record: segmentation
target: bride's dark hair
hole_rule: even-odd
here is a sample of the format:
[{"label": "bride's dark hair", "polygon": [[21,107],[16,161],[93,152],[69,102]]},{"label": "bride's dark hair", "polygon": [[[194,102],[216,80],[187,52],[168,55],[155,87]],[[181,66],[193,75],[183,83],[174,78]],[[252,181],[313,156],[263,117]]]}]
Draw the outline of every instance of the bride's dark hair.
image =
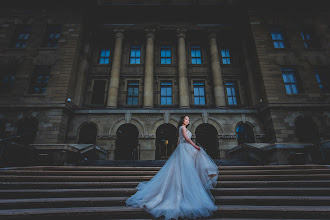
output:
[{"label": "bride's dark hair", "polygon": [[[179,129],[183,124],[183,120],[184,122],[185,117],[190,117],[186,115],[183,116],[182,117],[181,115],[180,120],[178,124],[178,131]],[[187,127],[190,125],[188,124],[186,127]]]}]

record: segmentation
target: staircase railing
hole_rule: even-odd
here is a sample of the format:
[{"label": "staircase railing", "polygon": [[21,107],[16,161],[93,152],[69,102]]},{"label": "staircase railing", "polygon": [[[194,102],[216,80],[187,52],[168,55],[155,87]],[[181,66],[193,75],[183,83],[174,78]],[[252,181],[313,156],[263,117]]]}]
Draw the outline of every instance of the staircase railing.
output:
[{"label": "staircase railing", "polygon": [[2,160],[2,155],[7,143],[12,142],[10,141],[16,140],[22,137],[23,136],[11,136],[13,137],[9,137],[4,139],[0,139],[0,144],[1,148],[0,155],[0,160]]},{"label": "staircase railing", "polygon": [[140,157],[140,149],[139,151],[140,147],[140,144],[139,144],[135,147],[134,148],[132,152],[133,161],[133,165],[135,168],[136,164],[135,159],[137,155],[137,158],[139,161]]}]

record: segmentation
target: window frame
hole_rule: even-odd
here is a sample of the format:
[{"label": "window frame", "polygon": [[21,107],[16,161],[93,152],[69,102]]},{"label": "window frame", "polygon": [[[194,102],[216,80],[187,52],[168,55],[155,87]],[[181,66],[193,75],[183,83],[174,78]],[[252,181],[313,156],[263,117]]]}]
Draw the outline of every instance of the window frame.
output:
[{"label": "window frame", "polygon": [[[287,67],[283,67],[282,69],[281,67],[282,82],[284,83],[284,87],[285,89],[286,95],[298,95],[302,93],[302,90],[299,83],[298,76],[296,73],[296,69],[295,68]],[[285,74],[289,75],[287,74],[291,73],[293,74],[293,78],[294,82],[286,82],[285,79],[284,74]],[[290,88],[290,92],[292,89],[291,85],[295,85],[297,93],[288,93],[288,89],[286,88]],[[289,87],[286,86],[288,85]]]},{"label": "window frame", "polygon": [[[130,106],[138,106],[139,104],[139,93],[140,93],[139,89],[140,85],[140,81],[136,80],[128,80],[127,83],[126,97],[126,101],[125,105]],[[130,96],[129,93],[129,88],[133,88],[133,95]],[[135,97],[134,94],[134,88],[137,88],[137,94]],[[132,104],[129,104],[129,98],[132,97]],[[138,103],[134,104],[134,98],[138,99],[137,100],[137,102]],[[137,83],[137,85],[130,85],[130,83]]]},{"label": "window frame", "polygon": [[[313,67],[313,72],[319,87],[320,93],[325,94],[329,94],[330,92],[330,77],[326,78],[327,74],[326,72],[329,72],[329,70],[325,68],[319,68],[315,67],[314,69]],[[323,87],[324,89],[320,88]]]},{"label": "window frame", "polygon": [[[138,65],[142,64],[141,61],[142,57],[141,59],[141,55],[142,51],[141,46],[137,45],[131,45],[130,47],[129,60],[129,64],[132,65]],[[140,54],[138,55],[140,56],[136,56],[132,57],[132,51],[137,49],[138,49],[139,49]],[[135,59],[135,63],[131,63],[132,59]],[[136,59],[139,59],[139,63],[136,63]]]},{"label": "window frame", "polygon": [[[285,36],[284,31],[282,28],[278,27],[273,27],[275,28],[271,28],[270,34],[271,38],[273,44],[272,44],[274,49],[284,49],[288,48],[288,46],[287,41]],[[274,39],[273,33],[274,34],[279,34],[280,32],[280,34],[282,38],[283,39]],[[275,46],[275,42],[280,43],[278,42],[282,42],[283,43],[283,47],[277,47]],[[279,33],[274,33],[277,32]]]},{"label": "window frame", "polygon": [[[36,66],[30,78],[30,82],[29,87],[28,94],[45,95],[46,95],[48,85],[51,74],[51,66],[49,65],[40,65]],[[47,82],[36,82],[39,76],[48,77]],[[42,90],[43,88],[44,90],[44,92],[42,92],[37,93],[33,92],[35,88],[39,88],[41,92]],[[45,74],[40,74],[40,73],[44,73]],[[42,70],[45,69],[45,71]],[[35,85],[40,85],[38,86]]]},{"label": "window frame", "polygon": [[[160,65],[172,65],[172,48],[171,46],[163,45],[161,46],[160,47]],[[162,51],[163,49],[166,50],[165,52],[165,56],[163,58],[162,54]],[[166,63],[162,63],[162,59],[165,59],[165,61],[170,60],[170,63],[164,62]],[[170,54],[170,56],[166,56],[167,52],[166,54],[166,51],[169,50]]]},{"label": "window frame", "polygon": [[[193,80],[193,102],[195,106],[207,106],[206,91],[206,85],[205,80]],[[195,83],[201,83],[204,85],[197,85],[197,89],[198,87],[202,87],[204,91],[204,96],[195,96],[195,90],[196,86]],[[204,97],[204,104],[200,104],[200,97]],[[196,97],[199,98],[199,104],[196,104],[195,99]]]},{"label": "window frame", "polygon": [[[203,63],[202,53],[202,49],[201,46],[196,45],[192,45],[191,47],[190,45],[190,54],[191,60],[190,60],[192,65],[202,65]],[[200,56],[193,56],[193,50],[199,50],[200,54]],[[193,63],[193,59],[196,59],[196,63]],[[200,59],[200,63],[197,63],[197,60]]]},{"label": "window frame", "polygon": [[[103,48],[99,49],[98,64],[101,65],[108,65],[110,64],[111,50],[110,48]],[[109,52],[109,56],[102,56],[103,51],[107,51],[108,50]],[[101,59],[105,59],[104,60],[108,59],[108,63],[101,63]]]},{"label": "window frame", "polygon": [[[238,82],[234,80],[228,80],[226,81],[225,82],[225,86],[226,90],[225,88],[226,98],[226,102],[228,106],[240,106],[241,104],[239,89]],[[227,83],[232,83],[232,85],[228,85],[228,87],[232,87],[234,89],[235,95],[236,96],[229,96],[228,93],[227,87]],[[236,101],[236,104],[229,104],[229,97],[235,97]]]},{"label": "window frame", "polygon": [[[172,106],[173,104],[173,82],[170,80],[160,80],[160,94],[159,105],[162,106]],[[166,88],[170,87],[171,89],[171,95],[169,96],[168,97],[166,93],[166,96],[162,96],[162,88],[166,87],[164,88]],[[165,97],[166,99],[166,104],[162,104],[162,97]],[[170,97],[171,99],[171,104],[167,104],[167,98]],[[162,85],[162,83],[169,83],[172,85]],[[167,91],[166,92],[167,94]]]},{"label": "window frame", "polygon": [[[22,49],[26,48],[27,41],[29,40],[32,29],[31,25],[19,25],[16,29],[14,33],[14,37],[12,45],[13,48]],[[24,37],[24,39],[20,39],[21,37],[19,36],[23,35]],[[16,46],[19,44],[21,46]]]},{"label": "window frame", "polygon": [[[221,63],[222,65],[226,65],[227,66],[232,65],[232,59],[230,51],[232,50],[229,49],[220,49],[221,59]],[[222,52],[224,51],[228,51],[229,56],[226,56],[224,57]],[[224,59],[229,60],[229,63],[224,63],[224,61],[223,63]]]},{"label": "window frame", "polygon": [[[105,106],[106,99],[107,89],[108,80],[104,79],[99,79],[95,78],[97,79],[93,79],[92,83],[91,94],[90,101],[90,105],[95,106]],[[104,81],[105,85],[104,86],[104,92],[103,103],[101,104],[93,103],[93,99],[94,101],[93,97],[94,93],[95,81]]]},{"label": "window frame", "polygon": [[[57,24],[48,24],[45,37],[44,36],[44,41],[42,46],[45,47],[52,48],[56,48],[58,46],[58,42],[61,36],[62,30],[62,29],[61,25]],[[55,36],[59,35],[58,37],[50,38],[50,34],[53,34],[56,33]],[[55,29],[54,31],[52,31],[49,29]],[[49,44],[53,44],[54,45],[49,45]],[[56,29],[58,30],[56,31],[55,31]]]}]

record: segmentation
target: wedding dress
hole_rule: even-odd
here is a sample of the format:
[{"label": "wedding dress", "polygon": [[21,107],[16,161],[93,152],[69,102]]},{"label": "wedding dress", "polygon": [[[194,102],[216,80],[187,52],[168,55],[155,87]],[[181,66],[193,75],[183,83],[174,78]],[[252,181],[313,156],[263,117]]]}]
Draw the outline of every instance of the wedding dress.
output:
[{"label": "wedding dress", "polygon": [[[218,175],[218,167],[202,147],[199,151],[186,141],[182,133],[182,125],[179,129],[179,144],[165,164],[151,180],[139,183],[137,187],[138,191],[125,201],[127,206],[143,208],[156,218],[161,217],[166,219],[191,218],[198,218],[210,216],[217,208],[210,190],[216,186]],[[191,132],[187,130],[188,137],[191,138]]]}]

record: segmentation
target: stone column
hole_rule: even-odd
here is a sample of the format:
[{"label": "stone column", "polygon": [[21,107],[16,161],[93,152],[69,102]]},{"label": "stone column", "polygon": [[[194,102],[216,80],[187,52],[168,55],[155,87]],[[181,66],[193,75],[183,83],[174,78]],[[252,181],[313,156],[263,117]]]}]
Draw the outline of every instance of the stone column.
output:
[{"label": "stone column", "polygon": [[153,106],[153,93],[154,95],[153,87],[154,69],[153,65],[154,49],[154,34],[155,30],[153,29],[146,29],[146,35],[147,39],[146,44],[146,49],[145,68],[144,89],[144,108],[152,108]]},{"label": "stone column", "polygon": [[225,98],[224,87],[223,83],[222,78],[220,63],[219,57],[218,48],[216,40],[216,34],[212,32],[209,36],[210,49],[211,59],[211,63],[213,79],[215,102],[216,107],[222,107],[226,106],[226,102]]},{"label": "stone column", "polygon": [[187,30],[183,28],[178,28],[177,30],[178,36],[177,34],[178,40],[178,63],[179,83],[179,102],[180,108],[186,108],[190,107],[190,100],[188,84],[187,71],[186,51],[185,42],[186,32]]},{"label": "stone column", "polygon": [[114,30],[115,34],[115,45],[113,58],[112,65],[110,83],[108,92],[107,107],[112,108],[116,108],[117,106],[118,95],[119,85],[120,73],[121,61],[122,49],[124,34],[123,35],[124,30],[122,29],[116,29]]}]

